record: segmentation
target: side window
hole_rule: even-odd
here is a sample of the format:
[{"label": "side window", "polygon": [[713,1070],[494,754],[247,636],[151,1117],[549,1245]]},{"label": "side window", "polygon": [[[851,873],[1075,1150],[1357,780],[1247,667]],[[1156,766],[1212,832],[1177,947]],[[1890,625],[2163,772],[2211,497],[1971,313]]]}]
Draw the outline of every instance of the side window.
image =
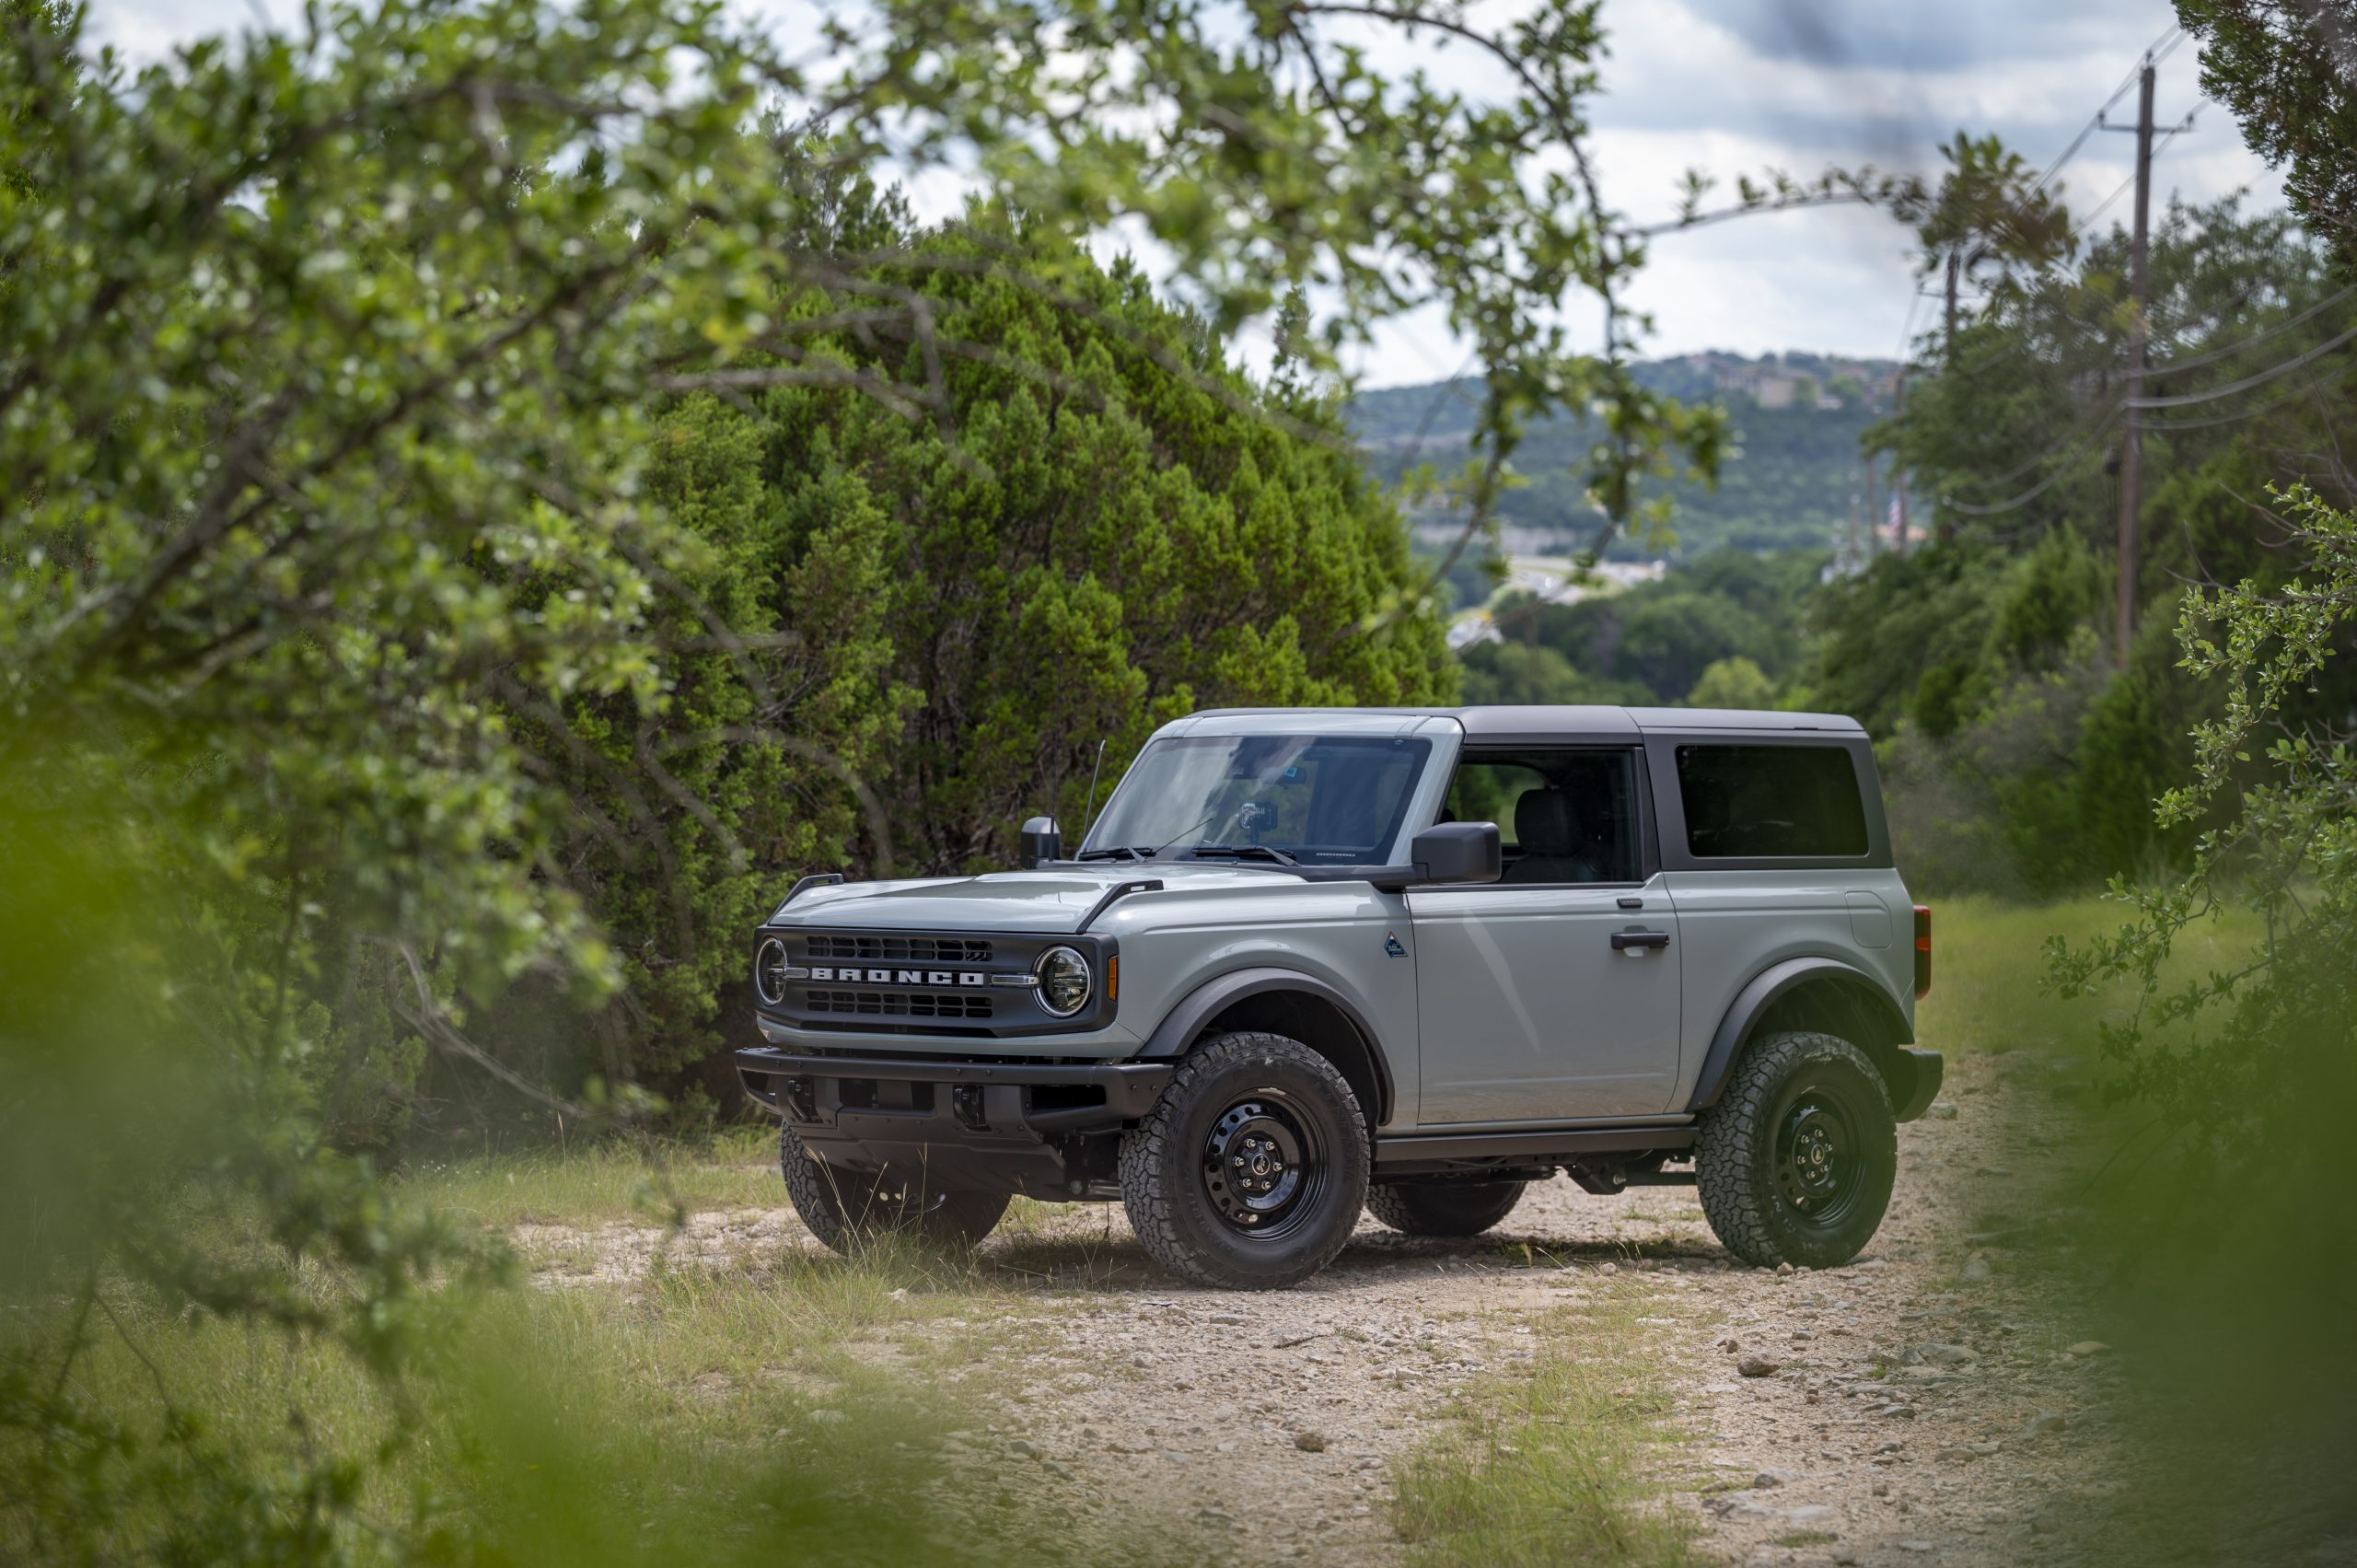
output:
[{"label": "side window", "polygon": [[1640,882],[1634,751],[1602,748],[1520,749],[1469,751],[1458,761],[1442,820],[1494,821],[1499,825],[1504,854],[1504,883]]},{"label": "side window", "polygon": [[1855,767],[1848,749],[1838,745],[1681,745],[1676,749],[1677,765],[1690,854],[1699,858],[1852,857],[1867,854],[1868,835]]}]

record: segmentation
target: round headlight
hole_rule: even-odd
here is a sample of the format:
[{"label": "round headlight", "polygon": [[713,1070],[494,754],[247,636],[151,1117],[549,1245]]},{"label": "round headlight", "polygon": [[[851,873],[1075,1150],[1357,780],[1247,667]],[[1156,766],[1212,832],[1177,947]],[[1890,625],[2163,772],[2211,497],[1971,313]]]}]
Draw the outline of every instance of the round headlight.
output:
[{"label": "round headlight", "polygon": [[1069,947],[1056,947],[1044,953],[1037,966],[1041,1001],[1048,1010],[1059,1016],[1068,1016],[1081,1009],[1089,999],[1093,981],[1087,963],[1081,954]]},{"label": "round headlight", "polygon": [[784,970],[787,965],[786,948],[781,940],[771,938],[763,942],[757,951],[753,976],[758,994],[764,1003],[773,1005],[783,1003],[785,993]]}]

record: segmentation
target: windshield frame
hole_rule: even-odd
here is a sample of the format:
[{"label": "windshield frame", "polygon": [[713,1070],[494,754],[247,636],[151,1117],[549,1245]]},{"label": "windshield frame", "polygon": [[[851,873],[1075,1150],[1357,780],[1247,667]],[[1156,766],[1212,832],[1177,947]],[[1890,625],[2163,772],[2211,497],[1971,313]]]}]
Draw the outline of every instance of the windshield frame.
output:
[{"label": "windshield frame", "polygon": [[[1400,857],[1440,749],[1434,735],[1304,728],[1162,735],[1152,738],[1131,762],[1073,856],[1103,853],[1107,858],[1091,864],[1185,864],[1258,869],[1318,878],[1355,868],[1390,865]],[[1192,827],[1167,843],[1152,846],[1113,844],[1106,831],[1107,824],[1118,821],[1124,796],[1139,787],[1148,761],[1161,750],[1209,747],[1265,746],[1273,743],[1332,744],[1408,755],[1412,764],[1366,859],[1347,862],[1306,858],[1294,862],[1252,854],[1196,855],[1190,852],[1211,841],[1212,830],[1227,824],[1216,819]],[[1127,860],[1109,853],[1124,847],[1153,850],[1151,854]],[[1302,847],[1278,842],[1262,846],[1290,854]]]}]

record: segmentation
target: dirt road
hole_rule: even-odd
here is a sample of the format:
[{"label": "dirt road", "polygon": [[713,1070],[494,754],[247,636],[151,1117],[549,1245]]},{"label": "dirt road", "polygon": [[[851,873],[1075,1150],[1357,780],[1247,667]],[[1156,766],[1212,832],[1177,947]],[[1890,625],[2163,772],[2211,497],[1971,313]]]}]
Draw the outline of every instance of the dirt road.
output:
[{"label": "dirt road", "polygon": [[[1690,1189],[1643,1189],[1616,1199],[1589,1198],[1562,1179],[1532,1190],[1499,1230],[1473,1243],[1413,1242],[1367,1221],[1333,1269],[1290,1294],[1236,1295],[1185,1289],[1147,1265],[1114,1207],[1040,1210],[1004,1229],[982,1252],[987,1274],[1022,1305],[1014,1318],[978,1326],[951,1318],[924,1331],[949,1337],[987,1327],[996,1384],[1009,1390],[992,1421],[943,1440],[950,1465],[976,1475],[974,1508],[1051,1506],[1094,1540],[1100,1561],[1121,1562],[1142,1541],[1198,1540],[1205,1560],[1384,1563],[1401,1556],[1387,1509],[1395,1465],[1447,1421],[1457,1394],[1477,1380],[1513,1376],[1551,1337],[1577,1331],[1575,1307],[1599,1291],[1639,1294],[1644,1362],[1667,1386],[1681,1442],[1655,1451],[1669,1505],[1692,1516],[1701,1556],[1736,1562],[1991,1564],[2059,1560],[2044,1527],[2111,1477],[2103,1423],[2115,1357],[2049,1293],[2021,1289],[2006,1249],[2037,1216],[1994,1209],[2060,1141],[2046,1098],[1982,1055],[1956,1064],[1935,1118],[1902,1128],[1898,1200],[1874,1247],[1848,1268],[1777,1273],[1734,1266],[1709,1234]],[[784,1208],[699,1214],[671,1245],[721,1264],[812,1242]],[[592,1236],[531,1229],[518,1238],[565,1278],[627,1276],[661,1236],[619,1227]]]}]

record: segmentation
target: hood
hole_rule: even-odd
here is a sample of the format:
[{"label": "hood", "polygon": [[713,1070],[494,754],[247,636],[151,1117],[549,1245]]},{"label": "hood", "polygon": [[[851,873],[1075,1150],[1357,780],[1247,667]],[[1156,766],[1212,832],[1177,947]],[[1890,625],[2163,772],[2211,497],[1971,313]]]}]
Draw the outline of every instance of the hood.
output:
[{"label": "hood", "polygon": [[1255,886],[1298,892],[1300,880],[1281,871],[1178,863],[1123,863],[955,877],[849,883],[811,889],[773,913],[768,924],[780,926],[1070,934],[1111,888],[1125,881],[1157,879],[1169,890],[1230,891]]}]

